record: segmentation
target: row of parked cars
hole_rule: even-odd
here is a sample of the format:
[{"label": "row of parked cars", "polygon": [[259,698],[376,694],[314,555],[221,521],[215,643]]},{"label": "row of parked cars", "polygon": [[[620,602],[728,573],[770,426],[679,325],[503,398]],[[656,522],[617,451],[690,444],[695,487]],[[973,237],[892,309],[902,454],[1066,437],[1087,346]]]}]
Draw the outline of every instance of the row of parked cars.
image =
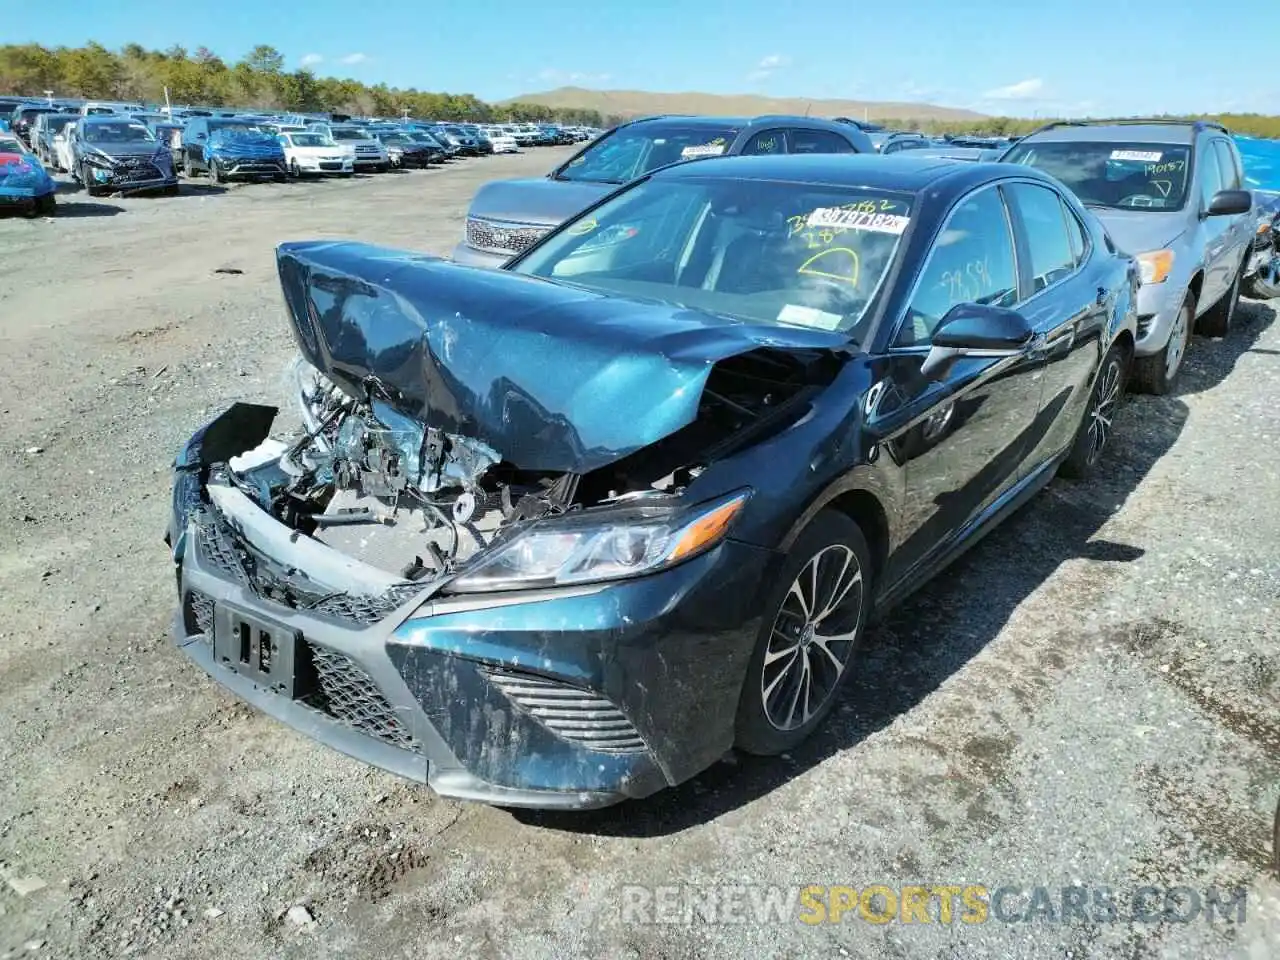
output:
[{"label": "row of parked cars", "polygon": [[583,809],[648,795],[693,777],[733,749],[771,756],[793,750],[822,725],[857,666],[867,623],[921,586],[1058,476],[1087,479],[1104,459],[1130,378],[1156,393],[1173,389],[1194,330],[1226,336],[1252,263],[1273,257],[1274,213],[1247,183],[1237,142],[1217,123],[1150,120],[1050,124],[1009,147],[994,163],[877,150],[857,125],[797,117],[652,117],[617,127],[542,177],[488,184],[474,197],[456,262],[358,243],[291,242],[276,251],[285,307],[299,350],[295,395],[304,430],[296,441],[273,439],[276,408],[237,403],[192,436],[176,457],[169,539],[179,593],[173,640],[185,656],[239,696],[311,737],[450,796],[513,806]]},{"label": "row of parked cars", "polygon": [[[518,151],[523,147],[573,143],[599,134],[587,128],[526,124],[467,124],[403,119],[395,120],[252,114],[205,110],[148,111],[139,104],[92,101],[80,104],[16,101],[7,117],[14,149],[29,153],[23,167],[32,167],[32,157],[45,168],[69,174],[91,197],[110,193],[177,192],[179,175],[207,177],[211,181],[318,176],[351,176],[358,172],[384,172],[397,168],[422,167],[459,157]],[[11,195],[37,214],[53,211],[55,186],[47,176],[28,175],[22,187],[10,175]]]}]

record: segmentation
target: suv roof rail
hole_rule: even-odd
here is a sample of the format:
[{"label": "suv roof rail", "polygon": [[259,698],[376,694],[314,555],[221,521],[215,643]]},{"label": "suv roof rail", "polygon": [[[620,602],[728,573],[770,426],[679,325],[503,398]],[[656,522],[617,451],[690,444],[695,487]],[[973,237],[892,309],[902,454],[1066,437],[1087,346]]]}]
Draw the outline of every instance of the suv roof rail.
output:
[{"label": "suv roof rail", "polygon": [[1229,133],[1227,127],[1220,122],[1200,119],[1193,120],[1165,117],[1125,117],[1121,118],[1109,118],[1062,120],[1047,123],[1024,135],[1027,137],[1056,128],[1075,126],[1155,125],[1191,126],[1195,132],[1211,129]]}]

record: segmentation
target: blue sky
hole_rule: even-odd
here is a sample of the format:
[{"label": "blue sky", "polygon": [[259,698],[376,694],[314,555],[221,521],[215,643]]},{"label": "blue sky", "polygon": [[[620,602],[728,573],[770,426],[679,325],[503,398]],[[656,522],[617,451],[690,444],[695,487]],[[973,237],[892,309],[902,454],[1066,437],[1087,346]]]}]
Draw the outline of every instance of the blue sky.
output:
[{"label": "blue sky", "polygon": [[569,84],[599,88],[922,101],[1019,116],[1208,111],[1280,112],[1280,74],[1267,43],[1236,42],[1244,28],[1250,38],[1280,37],[1280,3],[1258,3],[1239,16],[1213,15],[1211,6],[1190,0],[1047,0],[1018,4],[1011,0],[811,0],[797,4],[766,0],[612,0],[510,0],[427,2],[423,0],[306,0],[300,4],[237,0],[192,6],[166,0],[64,1],[41,7],[37,16],[23,0],[0,0],[6,41],[78,46],[92,38],[114,49],[131,40],[153,48],[206,45],[231,62],[259,42],[281,50],[290,69],[307,65],[319,73],[424,89],[472,93],[488,101]]}]

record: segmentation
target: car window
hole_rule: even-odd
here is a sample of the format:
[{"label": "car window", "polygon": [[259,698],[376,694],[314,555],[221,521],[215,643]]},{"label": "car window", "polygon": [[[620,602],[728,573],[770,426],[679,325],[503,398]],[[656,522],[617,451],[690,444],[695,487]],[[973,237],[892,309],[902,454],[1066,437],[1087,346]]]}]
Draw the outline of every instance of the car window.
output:
[{"label": "car window", "polygon": [[1084,228],[1075,214],[1064,201],[1060,201],[1064,218],[1066,223],[1073,259],[1077,266],[1084,262],[1087,253],[1087,244]]},{"label": "car window", "polygon": [[1217,159],[1217,155],[1212,144],[1206,144],[1199,161],[1200,193],[1202,209],[1207,209],[1213,197],[1222,187],[1222,176]]},{"label": "car window", "polygon": [[854,152],[852,145],[844,138],[829,131],[793,128],[788,131],[789,152],[793,154],[822,153],[847,153]]},{"label": "car window", "polygon": [[1237,162],[1236,157],[1227,141],[1218,138],[1214,143],[1223,184],[1223,189],[1241,190],[1242,182],[1242,172]]},{"label": "car window", "polygon": [[1032,296],[1074,271],[1076,260],[1067,231],[1067,225],[1060,199],[1054,191],[1046,187],[1025,183],[1014,183],[1006,187],[1017,215],[1018,228],[1029,255],[1029,269],[1032,279]]},{"label": "car window", "polygon": [[964,199],[955,209],[938,235],[929,254],[895,342],[896,346],[914,346],[927,344],[946,313],[956,304],[970,302],[1010,307],[1017,301],[1016,261],[1006,208],[997,189],[987,187]]},{"label": "car window", "polygon": [[741,152],[745,155],[760,155],[783,154],[788,152],[785,132],[777,128],[760,132],[751,137]]}]

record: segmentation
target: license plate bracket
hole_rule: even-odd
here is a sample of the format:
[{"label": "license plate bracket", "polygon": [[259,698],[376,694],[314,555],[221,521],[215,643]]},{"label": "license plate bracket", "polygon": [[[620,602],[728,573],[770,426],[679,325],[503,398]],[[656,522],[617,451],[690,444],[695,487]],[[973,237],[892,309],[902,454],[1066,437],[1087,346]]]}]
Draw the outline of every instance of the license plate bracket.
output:
[{"label": "license plate bracket", "polygon": [[219,665],[232,670],[281,695],[294,699],[306,694],[299,682],[299,658],[302,641],[301,632],[273,619],[228,604],[219,604],[215,618],[214,639],[214,658]]}]

